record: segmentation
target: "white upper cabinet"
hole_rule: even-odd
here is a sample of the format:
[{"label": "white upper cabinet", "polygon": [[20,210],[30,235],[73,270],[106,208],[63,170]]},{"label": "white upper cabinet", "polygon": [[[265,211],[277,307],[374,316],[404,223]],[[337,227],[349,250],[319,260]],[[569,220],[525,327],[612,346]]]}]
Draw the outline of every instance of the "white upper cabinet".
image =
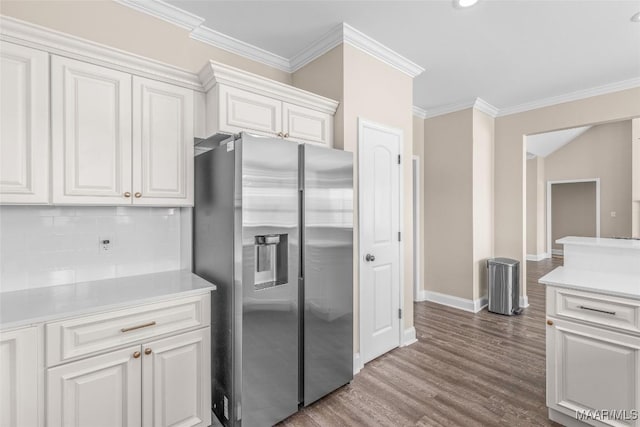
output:
[{"label": "white upper cabinet", "polygon": [[302,142],[308,142],[330,147],[333,145],[333,122],[338,102],[303,90],[222,64],[211,61],[200,73],[200,79],[206,91],[206,128],[209,135],[220,132],[227,133],[238,133],[242,131],[270,136],[275,136]]},{"label": "white upper cabinet", "polygon": [[133,77],[133,203],[145,205],[193,205],[194,147],[194,98],[191,90],[144,78]]},{"label": "white upper cabinet", "polygon": [[103,67],[52,55],[52,173],[53,203],[94,204],[107,204],[112,205],[131,204],[131,156],[132,152],[131,75]]},{"label": "white upper cabinet", "polygon": [[333,133],[333,116],[327,113],[296,105],[285,103],[283,105],[283,131],[286,138],[307,142],[311,142],[327,146],[331,146]]},{"label": "white upper cabinet", "polygon": [[232,87],[222,86],[218,88],[220,100],[218,104],[218,121],[221,125],[221,128],[230,133],[238,133],[242,131],[250,131],[267,135],[276,135],[281,131],[282,117],[282,102],[275,99]]},{"label": "white upper cabinet", "polygon": [[49,203],[48,177],[49,171],[49,73],[48,66],[49,58],[46,52],[6,42],[0,42],[0,139],[0,203]]}]

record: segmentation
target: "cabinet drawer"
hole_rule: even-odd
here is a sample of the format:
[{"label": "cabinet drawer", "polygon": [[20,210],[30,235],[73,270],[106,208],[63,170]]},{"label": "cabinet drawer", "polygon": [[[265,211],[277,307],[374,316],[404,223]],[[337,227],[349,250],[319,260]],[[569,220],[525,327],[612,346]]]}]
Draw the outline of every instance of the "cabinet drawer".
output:
[{"label": "cabinet drawer", "polygon": [[549,288],[551,301],[548,305],[549,315],[563,318],[579,320],[616,329],[640,334],[640,302],[628,299],[613,297],[597,294],[566,289],[559,289]]},{"label": "cabinet drawer", "polygon": [[188,329],[210,325],[210,295],[202,295],[140,306],[46,324],[46,335],[47,343],[46,350],[47,366],[52,366],[68,360],[98,352],[122,345]]}]

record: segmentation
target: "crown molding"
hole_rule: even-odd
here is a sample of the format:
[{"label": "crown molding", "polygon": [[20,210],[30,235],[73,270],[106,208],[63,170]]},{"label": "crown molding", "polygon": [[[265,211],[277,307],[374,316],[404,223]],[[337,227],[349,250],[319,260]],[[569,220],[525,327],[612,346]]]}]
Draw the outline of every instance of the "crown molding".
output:
[{"label": "crown molding", "polygon": [[616,82],[591,88],[572,92],[566,94],[545,98],[538,100],[509,107],[501,108],[497,116],[499,117],[519,113],[536,109],[578,100],[634,88],[640,87],[640,77],[630,79]]},{"label": "crown molding", "polygon": [[345,23],[342,24],[343,36],[343,42],[351,45],[386,63],[413,78],[423,73],[425,69],[375,40]]},{"label": "crown molding", "polygon": [[476,98],[475,103],[474,101],[473,108],[474,108],[494,118],[496,118],[499,112],[499,109],[480,98]]},{"label": "crown molding", "polygon": [[165,82],[195,90],[202,91],[202,86],[197,75],[186,70],[169,65],[158,61],[73,36],[10,17],[0,15],[0,40],[30,47],[58,55],[118,70],[132,74]]},{"label": "crown molding", "polygon": [[191,31],[203,24],[205,19],[172,5],[160,0],[113,0],[116,2],[165,21]]},{"label": "crown molding", "polygon": [[194,39],[286,72],[292,73],[329,51],[341,43],[347,43],[361,50],[408,75],[413,78],[425,71],[425,69],[375,40],[345,23],[338,25],[291,58],[286,58],[214,30],[203,25],[205,19],[159,0],[114,0],[121,4],[189,30],[189,36]]},{"label": "crown molding", "polygon": [[425,119],[433,118],[439,116],[468,109],[474,107],[475,103],[475,98],[474,100],[452,104],[447,105],[426,110]]},{"label": "crown molding", "polygon": [[296,54],[290,59],[290,72],[294,72],[321,56],[325,54],[340,44],[344,41],[343,24],[339,24]]},{"label": "crown molding", "polygon": [[199,73],[200,80],[205,90],[208,91],[218,84],[222,84],[233,87],[249,91],[294,104],[324,112],[331,115],[335,114],[339,102],[280,82],[265,78],[249,72],[214,61],[210,61]]},{"label": "crown molding", "polygon": [[343,22],[326,33],[307,47],[292,57],[290,61],[291,72],[294,72],[326,53],[340,44],[345,43],[357,48],[408,75],[413,78],[425,71],[425,69],[404,57],[346,23]]},{"label": "crown molding", "polygon": [[425,119],[427,116],[427,111],[417,106],[413,106],[412,109],[413,115],[422,119]]},{"label": "crown molding", "polygon": [[191,31],[190,36],[191,38],[231,52],[238,55],[286,72],[291,73],[290,61],[286,58],[275,54],[263,49],[216,31],[204,26],[199,26]]}]

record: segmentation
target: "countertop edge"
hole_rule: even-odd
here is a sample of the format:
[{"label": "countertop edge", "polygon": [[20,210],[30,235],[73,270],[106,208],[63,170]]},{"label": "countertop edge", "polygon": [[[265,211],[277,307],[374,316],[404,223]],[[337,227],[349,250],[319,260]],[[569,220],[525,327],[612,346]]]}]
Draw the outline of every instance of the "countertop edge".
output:
[{"label": "countertop edge", "polygon": [[[631,293],[617,290],[598,287],[576,283],[572,281],[568,281],[554,280],[553,275],[563,274],[566,268],[562,266],[553,270],[542,277],[538,281],[539,284],[576,290],[580,291],[589,292],[605,295],[630,299],[636,300],[640,300],[640,294]],[[550,275],[551,279],[544,279]],[[615,274],[611,276],[615,278]]]},{"label": "countertop edge", "polygon": [[119,310],[129,308],[133,306],[139,306],[193,296],[209,294],[216,289],[216,285],[210,284],[210,286],[203,287],[196,289],[181,291],[159,295],[140,298],[113,304],[100,305],[62,313],[56,313],[19,320],[11,322],[0,323],[0,332],[8,332],[13,330],[36,326],[46,323],[106,312]]}]

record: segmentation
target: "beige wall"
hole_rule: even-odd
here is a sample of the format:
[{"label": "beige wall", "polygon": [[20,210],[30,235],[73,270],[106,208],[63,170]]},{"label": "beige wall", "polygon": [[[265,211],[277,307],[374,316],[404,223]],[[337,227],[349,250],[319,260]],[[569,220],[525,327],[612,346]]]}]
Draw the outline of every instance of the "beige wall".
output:
[{"label": "beige wall", "polygon": [[[413,271],[412,254],[413,250],[412,229],[412,176],[411,157],[413,148],[412,92],[414,79],[350,45],[340,45],[294,73],[292,80],[295,86],[339,100],[341,103],[335,127],[336,147],[354,153],[355,166],[354,177],[357,189],[358,117],[401,129],[403,133],[402,155],[404,159],[401,178],[404,186],[403,245],[404,256],[403,283],[403,325],[405,330],[413,326]],[[354,336],[354,348],[359,352],[359,331],[357,327],[359,316],[359,262],[354,262],[354,296],[355,306],[354,317],[356,324]],[[359,249],[357,239],[354,243],[354,259],[359,261]],[[358,213],[356,204],[354,235],[358,235]]]},{"label": "beige wall", "polygon": [[[545,162],[545,175],[547,181],[600,178],[601,184],[601,237],[631,236],[631,184],[632,180],[631,167],[631,120],[626,120],[621,122],[604,124],[592,127],[563,147],[546,157]],[[610,212],[616,212],[616,216],[612,217]],[[552,226],[552,233],[556,234]]]},{"label": "beige wall", "polygon": [[0,5],[0,14],[19,19],[153,59],[196,73],[211,59],[286,83],[291,83],[291,74],[245,58],[190,38],[187,30],[109,0],[73,1],[45,0],[20,1],[10,0],[1,0]]},{"label": "beige wall", "polygon": [[596,237],[596,182],[580,182],[578,183],[552,184],[552,193],[552,249],[558,250],[562,250],[563,246],[554,242],[558,239],[568,236]]},{"label": "beige wall", "polygon": [[[525,257],[526,223],[525,200],[526,188],[524,135],[532,134],[598,123],[622,120],[640,116],[640,87],[627,90],[597,96],[497,118],[495,124],[495,250],[496,256],[504,256],[524,261]],[[523,291],[526,294],[526,263],[521,263],[521,280]]]},{"label": "beige wall", "polygon": [[546,230],[545,219],[546,215],[545,204],[546,187],[545,174],[545,159],[541,157],[537,157],[527,161],[526,165],[527,177],[526,206],[527,212],[526,216],[527,238],[527,255],[543,255],[546,251]]},{"label": "beige wall", "polygon": [[426,119],[424,135],[424,229],[425,249],[424,286],[426,291],[432,291],[467,299],[473,299],[473,278],[474,274],[473,243],[473,108]]},{"label": "beige wall", "polygon": [[473,188],[473,300],[487,296],[486,269],[486,260],[493,256],[494,214],[493,210],[494,200],[494,118],[478,110],[473,109],[473,178],[472,182]]}]

